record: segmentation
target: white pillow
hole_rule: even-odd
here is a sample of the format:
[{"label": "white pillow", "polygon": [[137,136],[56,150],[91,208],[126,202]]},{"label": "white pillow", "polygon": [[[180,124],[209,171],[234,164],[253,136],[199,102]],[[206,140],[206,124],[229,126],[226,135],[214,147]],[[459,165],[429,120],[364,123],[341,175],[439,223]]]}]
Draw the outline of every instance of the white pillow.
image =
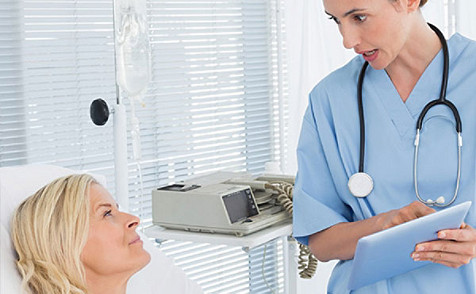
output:
[{"label": "white pillow", "polygon": [[[33,194],[42,187],[57,178],[82,172],[51,165],[23,165],[25,166],[6,167],[0,168],[0,289],[0,293],[20,293],[21,278],[15,267],[15,253],[12,246],[10,236],[10,221],[14,210],[24,199]],[[133,276],[128,286],[128,294],[178,293],[202,293],[200,287],[186,276],[183,271],[179,268],[157,248],[143,236],[140,237],[144,240],[144,247],[152,256],[151,262],[142,270]],[[105,176],[93,175],[97,181],[106,186]]]},{"label": "white pillow", "polygon": [[15,254],[11,244],[9,232],[8,233],[3,225],[0,228],[0,293],[21,293],[20,288],[21,282],[21,278],[19,274],[16,269],[15,262]]},{"label": "white pillow", "polygon": [[[51,165],[23,165],[25,166],[4,167],[0,169],[0,225],[4,226],[9,233],[10,231],[10,221],[13,212],[20,203],[27,197],[32,195],[39,189],[53,180],[60,177],[76,173],[80,173],[73,170]],[[105,182],[104,176],[102,179],[98,179],[101,183]]]}]

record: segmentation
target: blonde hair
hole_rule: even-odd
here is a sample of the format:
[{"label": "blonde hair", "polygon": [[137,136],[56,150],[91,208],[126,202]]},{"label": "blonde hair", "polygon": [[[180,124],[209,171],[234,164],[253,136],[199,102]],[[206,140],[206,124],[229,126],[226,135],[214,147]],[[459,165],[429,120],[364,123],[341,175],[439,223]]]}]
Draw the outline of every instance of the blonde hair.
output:
[{"label": "blonde hair", "polygon": [[87,239],[89,227],[89,189],[92,183],[98,183],[89,175],[83,174],[81,175],[71,175],[57,179],[45,186],[21,203],[14,214],[12,222],[12,238],[15,249],[18,255],[17,267],[23,279],[22,288],[26,293],[43,294],[82,294],[87,293],[84,269],[80,259],[81,252],[85,245]]}]

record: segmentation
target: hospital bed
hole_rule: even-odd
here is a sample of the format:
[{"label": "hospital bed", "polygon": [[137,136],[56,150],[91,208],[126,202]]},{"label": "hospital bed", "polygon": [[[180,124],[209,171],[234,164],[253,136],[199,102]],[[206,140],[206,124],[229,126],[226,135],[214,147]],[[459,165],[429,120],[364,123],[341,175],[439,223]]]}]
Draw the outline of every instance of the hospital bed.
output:
[{"label": "hospital bed", "polygon": [[[0,168],[0,293],[20,294],[21,278],[15,267],[15,253],[11,243],[10,234],[10,219],[15,208],[27,197],[31,195],[44,185],[59,177],[81,172],[50,165],[23,165],[25,166],[6,167]],[[179,268],[163,253],[151,243],[147,241],[147,237],[141,236],[144,241],[144,247],[152,256],[151,262],[143,269],[132,277],[128,284],[127,294],[178,293],[187,293],[193,294],[202,292],[198,284],[188,278],[183,271]],[[105,176],[93,175],[99,182],[106,186]]]}]

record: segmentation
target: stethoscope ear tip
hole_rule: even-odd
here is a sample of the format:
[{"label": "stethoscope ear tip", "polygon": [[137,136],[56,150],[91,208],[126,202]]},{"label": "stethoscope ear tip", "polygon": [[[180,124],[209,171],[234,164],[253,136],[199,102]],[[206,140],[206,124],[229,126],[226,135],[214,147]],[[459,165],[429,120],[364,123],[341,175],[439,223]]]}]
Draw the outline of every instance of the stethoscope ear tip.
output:
[{"label": "stethoscope ear tip", "polygon": [[444,196],[439,196],[441,197],[438,197],[436,201],[435,201],[431,199],[427,199],[425,203],[425,204],[430,205],[436,204],[440,204],[440,205],[445,203],[445,199]]},{"label": "stethoscope ear tip", "polygon": [[436,203],[439,204],[444,204],[445,202],[445,198],[442,196],[441,196],[437,198]]}]

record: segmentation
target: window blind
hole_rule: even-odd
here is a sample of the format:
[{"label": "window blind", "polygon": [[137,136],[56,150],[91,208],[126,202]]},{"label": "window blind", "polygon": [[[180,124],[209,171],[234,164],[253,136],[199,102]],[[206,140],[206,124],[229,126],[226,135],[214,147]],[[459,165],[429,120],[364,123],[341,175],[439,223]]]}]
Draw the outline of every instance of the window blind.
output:
[{"label": "window blind", "polygon": [[190,277],[199,283],[205,293],[258,293],[262,294],[273,293],[284,293],[284,274],[283,270],[278,270],[284,268],[283,245],[283,240],[279,239],[246,251],[239,247],[233,247],[222,245],[200,244],[185,242],[167,241],[160,243],[160,249],[173,259],[187,274]]},{"label": "window blind", "polygon": [[[143,191],[147,192],[142,196],[138,171],[132,164],[129,177],[136,180],[131,192],[130,208],[146,222],[151,219],[151,205],[149,191],[161,185],[218,170],[247,171],[254,174],[262,172],[267,161],[283,162],[283,139],[286,135],[284,122],[287,115],[282,97],[287,94],[285,62],[281,60],[285,53],[284,42],[278,37],[284,30],[279,13],[279,3],[275,1],[176,1],[148,0],[149,35],[152,53],[152,76],[147,94],[144,98],[145,108],[135,107],[141,123],[142,153],[141,169],[143,178]],[[244,252],[241,248],[184,242],[168,241],[162,243],[160,248],[185,270],[188,275],[199,283],[206,293],[283,293],[284,283],[282,241],[274,241],[267,245],[266,262],[262,268],[263,246]]]},{"label": "window blind", "polygon": [[[268,161],[284,162],[283,153],[285,133],[283,96],[287,95],[286,68],[281,59],[285,51],[284,42],[278,36],[282,31],[278,1],[169,1],[149,0],[147,5],[152,61],[152,78],[144,99],[145,107],[136,106],[141,125],[142,157],[141,164],[142,186],[139,175],[139,166],[133,161],[129,142],[129,192],[132,212],[140,216],[145,224],[151,223],[150,191],[158,186],[208,172],[224,169],[260,173]],[[116,100],[112,0],[87,1],[67,0],[46,1],[32,0],[3,0],[0,9],[0,93],[0,166],[34,163],[46,163],[103,174],[107,177],[109,189],[114,195],[112,119],[103,127],[94,126],[89,118],[89,105],[94,98],[101,97],[111,106]],[[267,245],[265,264],[261,266],[263,246],[245,253],[241,248],[169,241],[177,250],[170,252],[165,244],[160,247],[168,254],[210,293],[269,293],[269,287],[281,291],[283,283],[281,241],[274,241]],[[225,274],[210,268],[214,260],[228,262],[227,273],[237,273],[223,280]],[[203,252],[213,252],[209,265],[200,261]],[[129,99],[120,93],[129,110]],[[195,255],[197,260],[186,257]]]},{"label": "window blind", "polygon": [[110,1],[8,1],[4,7],[4,0],[0,9],[2,16],[2,38],[1,55],[3,67],[1,77],[4,82],[0,85],[1,97],[1,139],[0,165],[4,166],[29,163],[51,163],[74,169],[92,170],[112,178],[112,127],[95,128],[89,118],[89,104],[93,98],[100,96],[114,98],[115,89],[112,29],[112,6]]},{"label": "window blind", "polygon": [[22,66],[21,61],[22,57],[21,52],[21,36],[20,5],[15,1],[2,1],[0,8],[0,38],[1,42],[0,51],[0,163],[3,164],[9,163],[13,164],[18,163],[23,163],[26,156],[25,151],[25,126],[23,109],[24,109],[22,98],[23,94]]},{"label": "window blind", "polygon": [[151,218],[150,190],[165,183],[182,180],[192,176],[218,170],[248,171],[255,174],[263,171],[267,161],[282,161],[282,141],[285,116],[282,96],[287,94],[287,86],[284,81],[285,69],[278,53],[285,49],[277,34],[282,25],[277,19],[278,1],[241,1],[233,0],[211,1],[176,1],[148,0],[149,35],[152,53],[152,77],[144,100],[145,108],[137,107],[136,111],[141,123],[143,188],[146,193],[142,197],[139,183],[138,170],[132,163],[130,176],[135,179],[136,185],[132,187],[130,209],[141,215],[144,220]]}]

